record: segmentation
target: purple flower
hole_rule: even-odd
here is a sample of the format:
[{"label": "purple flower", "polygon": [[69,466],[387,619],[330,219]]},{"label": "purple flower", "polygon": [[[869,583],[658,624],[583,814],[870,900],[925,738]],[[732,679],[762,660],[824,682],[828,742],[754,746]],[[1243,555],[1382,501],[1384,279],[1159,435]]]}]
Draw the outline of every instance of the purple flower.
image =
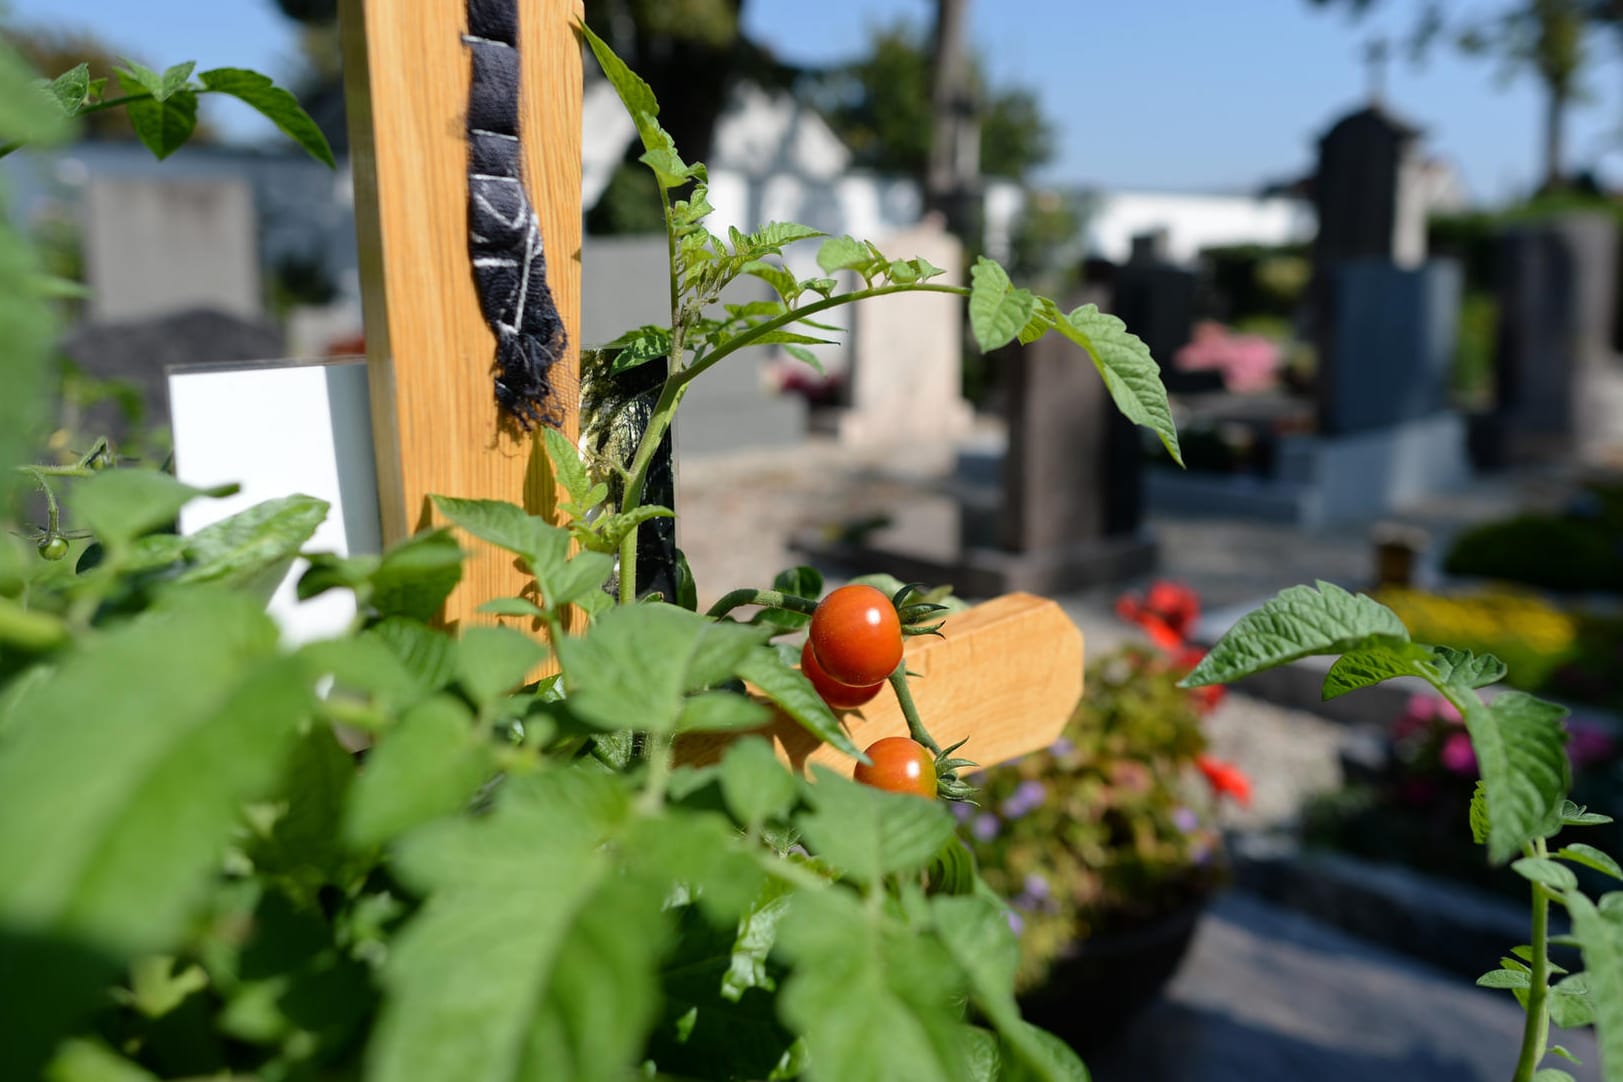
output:
[{"label": "purple flower", "polygon": [[967,802],[959,801],[950,801],[949,805],[951,813],[960,824],[968,822],[975,812],[975,807]]},{"label": "purple flower", "polygon": [[1024,924],[1023,918],[1018,913],[1011,909],[1006,911],[1006,915],[1010,929],[1018,937],[1023,930]]},{"label": "purple flower", "polygon": [[1050,885],[1044,876],[1033,873],[1025,877],[1023,885],[1023,896],[1036,900],[1040,900],[1048,897],[1051,891]]},{"label": "purple flower", "polygon": [[1182,805],[1172,812],[1172,823],[1183,833],[1191,833],[1198,829],[1200,825],[1199,815],[1191,809]]},{"label": "purple flower", "polygon": [[984,842],[990,842],[998,836],[1001,830],[1001,823],[995,815],[983,813],[975,816],[971,823],[971,833],[978,840]]},{"label": "purple flower", "polygon": [[1054,741],[1050,746],[1049,750],[1051,754],[1061,757],[1067,756],[1075,750],[1075,744],[1070,740],[1062,736]]},{"label": "purple flower", "polygon": [[1004,818],[1015,819],[1022,817],[1042,804],[1047,796],[1046,787],[1039,781],[1029,779],[1021,782],[1012,795],[1000,806],[1000,811]]}]

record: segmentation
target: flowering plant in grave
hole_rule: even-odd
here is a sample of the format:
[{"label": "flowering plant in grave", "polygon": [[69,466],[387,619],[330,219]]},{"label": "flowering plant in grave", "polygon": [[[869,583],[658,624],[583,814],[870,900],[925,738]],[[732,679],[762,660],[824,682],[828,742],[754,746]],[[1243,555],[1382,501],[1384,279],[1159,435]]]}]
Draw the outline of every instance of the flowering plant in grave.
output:
[{"label": "flowering plant in grave", "polygon": [[1202,656],[1184,640],[1198,615],[1198,598],[1184,586],[1160,581],[1144,597],[1124,596],[1117,610],[1135,615],[1152,637],[1153,646],[1129,645],[1094,661],[1087,670],[1084,695],[1060,739],[1046,750],[982,774],[980,807],[957,807],[984,879],[1010,903],[1009,918],[1021,940],[1020,986],[1038,986],[1053,964],[1085,938],[1138,928],[1207,897],[1226,876],[1216,812],[1220,798],[1249,802],[1250,782],[1235,767],[1208,756],[1203,720],[1221,696],[1197,694],[1176,686]]}]

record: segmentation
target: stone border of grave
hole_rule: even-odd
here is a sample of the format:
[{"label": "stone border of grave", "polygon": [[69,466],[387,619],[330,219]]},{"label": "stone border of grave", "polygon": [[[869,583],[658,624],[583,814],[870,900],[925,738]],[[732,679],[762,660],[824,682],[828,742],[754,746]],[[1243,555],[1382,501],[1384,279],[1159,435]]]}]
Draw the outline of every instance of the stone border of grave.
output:
[{"label": "stone border of grave", "polygon": [[[1528,915],[1524,905],[1401,866],[1302,847],[1290,839],[1268,836],[1230,838],[1236,887],[1467,979],[1475,979],[1528,935]],[[1565,914],[1552,914],[1552,932],[1565,932]],[[1555,960],[1565,966],[1570,962],[1557,953]]]}]

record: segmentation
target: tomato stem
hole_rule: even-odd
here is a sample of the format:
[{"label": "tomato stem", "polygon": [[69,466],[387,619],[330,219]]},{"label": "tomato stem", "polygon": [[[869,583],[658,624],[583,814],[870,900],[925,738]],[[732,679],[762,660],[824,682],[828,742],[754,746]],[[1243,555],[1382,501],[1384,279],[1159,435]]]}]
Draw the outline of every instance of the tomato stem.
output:
[{"label": "tomato stem", "polygon": [[[1532,882],[1531,952],[1528,996],[1522,1044],[1513,1082],[1531,1082],[1545,1054],[1548,1035],[1548,1011],[1547,1000],[1549,988],[1548,933],[1548,913],[1550,894],[1544,886]],[[1548,854],[1544,839],[1540,838],[1523,848],[1528,857],[1543,858]]]},{"label": "tomato stem", "polygon": [[774,590],[758,590],[750,588],[740,588],[723,596],[707,610],[706,615],[712,619],[718,619],[736,608],[747,606],[781,609],[807,615],[814,613],[818,603],[814,600]]},{"label": "tomato stem", "polygon": [[908,725],[910,736],[937,757],[941,756],[941,749],[924,726],[910,692],[904,660],[890,675],[888,679],[896,695]]}]

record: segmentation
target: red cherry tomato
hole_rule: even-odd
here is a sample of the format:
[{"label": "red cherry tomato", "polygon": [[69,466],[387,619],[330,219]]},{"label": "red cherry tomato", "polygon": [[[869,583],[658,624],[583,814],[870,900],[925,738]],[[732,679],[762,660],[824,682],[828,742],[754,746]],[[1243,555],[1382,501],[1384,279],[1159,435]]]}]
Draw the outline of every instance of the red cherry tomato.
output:
[{"label": "red cherry tomato", "polygon": [[925,747],[906,737],[888,737],[875,742],[864,751],[871,763],[857,765],[853,775],[856,781],[891,792],[917,795],[932,800],[937,796],[938,783],[933,756]]},{"label": "red cherry tomato", "polygon": [[808,640],[824,673],[834,680],[850,687],[863,687],[885,681],[900,662],[902,654],[902,636],[899,617],[889,598],[875,588],[864,585],[848,585],[834,590],[819,603],[811,619]]},{"label": "red cherry tomato", "polygon": [[836,682],[821,669],[809,641],[802,648],[801,669],[825,703],[832,709],[843,710],[859,707],[872,700],[885,685],[885,681],[862,687],[853,687]]}]

